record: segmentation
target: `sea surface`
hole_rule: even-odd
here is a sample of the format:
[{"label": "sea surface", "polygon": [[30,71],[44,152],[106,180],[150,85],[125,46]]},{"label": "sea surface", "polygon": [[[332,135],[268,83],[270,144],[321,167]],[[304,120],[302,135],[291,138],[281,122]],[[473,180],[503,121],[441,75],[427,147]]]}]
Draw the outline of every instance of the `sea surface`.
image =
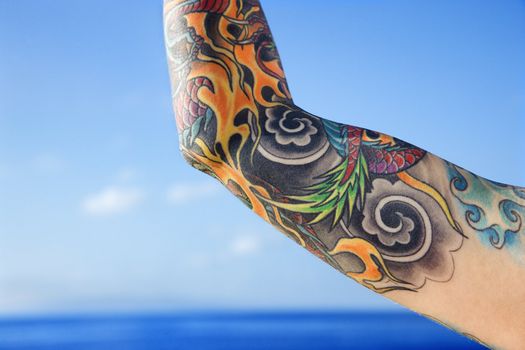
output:
[{"label": "sea surface", "polygon": [[121,349],[140,350],[172,349],[183,350],[298,349],[304,350],[377,349],[429,350],[434,349],[487,349],[482,346],[420,316],[410,313],[376,312],[196,312],[192,313],[88,316],[21,317],[0,319],[0,350],[117,350]]}]

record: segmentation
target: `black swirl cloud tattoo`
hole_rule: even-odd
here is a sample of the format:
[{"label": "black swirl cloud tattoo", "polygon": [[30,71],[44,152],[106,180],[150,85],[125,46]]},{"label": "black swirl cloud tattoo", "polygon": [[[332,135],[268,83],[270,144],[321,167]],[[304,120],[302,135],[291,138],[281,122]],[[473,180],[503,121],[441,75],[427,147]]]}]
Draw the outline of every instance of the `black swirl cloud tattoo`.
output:
[{"label": "black swirl cloud tattoo", "polygon": [[265,123],[265,130],[271,134],[273,134],[277,143],[281,145],[286,145],[293,144],[297,146],[306,146],[311,143],[312,136],[318,133],[319,129],[313,125],[312,119],[306,117],[301,113],[292,109],[288,109],[281,113],[276,108],[271,108],[266,111],[267,119]]},{"label": "black swirl cloud tattoo", "polygon": [[360,224],[359,218],[355,218],[345,230],[349,235],[363,238],[373,243],[383,258],[387,267],[397,279],[418,288],[422,287],[427,279],[438,281],[446,281],[451,277],[454,269],[454,264],[452,252],[457,251],[461,246],[464,238],[448,224],[446,217],[438,204],[425,193],[411,187],[400,181],[393,183],[385,179],[378,178],[372,182],[372,190],[367,195]]}]

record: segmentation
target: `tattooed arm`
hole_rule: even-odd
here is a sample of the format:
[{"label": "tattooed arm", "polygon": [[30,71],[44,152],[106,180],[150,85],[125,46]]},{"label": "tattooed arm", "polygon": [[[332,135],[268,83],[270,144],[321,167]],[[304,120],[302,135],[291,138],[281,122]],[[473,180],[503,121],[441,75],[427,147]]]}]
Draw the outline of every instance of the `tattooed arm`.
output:
[{"label": "tattooed arm", "polygon": [[511,349],[525,343],[525,318],[524,251],[522,241],[525,231],[525,189],[490,182],[399,139],[359,127],[341,124],[314,116],[293,104],[274,41],[258,0],[165,0],[165,35],[172,85],[173,99],[182,153],[191,165],[217,179],[257,214],[324,261],[365,286],[417,311],[439,320],[490,344]]}]

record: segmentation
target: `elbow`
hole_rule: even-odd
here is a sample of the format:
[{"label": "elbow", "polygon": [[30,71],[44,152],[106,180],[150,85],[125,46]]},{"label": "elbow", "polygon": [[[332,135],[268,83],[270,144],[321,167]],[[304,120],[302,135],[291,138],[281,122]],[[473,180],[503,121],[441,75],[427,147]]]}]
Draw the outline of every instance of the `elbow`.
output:
[{"label": "elbow", "polygon": [[217,178],[216,173],[217,169],[221,169],[223,166],[223,161],[221,157],[216,155],[214,143],[214,136],[211,135],[216,132],[209,126],[202,126],[198,129],[194,126],[192,127],[188,127],[183,129],[179,128],[179,151],[186,163],[195,169],[213,177]]},{"label": "elbow", "polygon": [[194,100],[188,92],[192,92],[193,86],[188,81],[188,87],[180,90],[173,102],[178,139],[179,150],[186,163],[197,170],[205,171],[207,160],[205,159],[206,149],[211,149],[209,140],[211,135],[210,119],[210,114],[203,104],[193,96]]},{"label": "elbow", "polygon": [[182,141],[179,144],[179,151],[183,159],[185,160],[186,164],[195,169],[211,176],[213,176],[213,171],[210,162],[211,161],[195,149],[197,147],[185,145]]}]

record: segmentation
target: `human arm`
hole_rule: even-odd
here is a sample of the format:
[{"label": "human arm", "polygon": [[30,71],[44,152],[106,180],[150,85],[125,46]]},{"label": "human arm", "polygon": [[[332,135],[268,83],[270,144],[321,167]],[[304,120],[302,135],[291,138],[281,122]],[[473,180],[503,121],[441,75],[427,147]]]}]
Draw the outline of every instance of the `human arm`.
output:
[{"label": "human arm", "polygon": [[524,257],[518,238],[524,234],[520,219],[524,217],[525,197],[523,189],[491,183],[401,140],[358,127],[340,124],[311,115],[294,104],[289,92],[274,42],[258,1],[209,0],[205,1],[172,1],[165,4],[166,37],[174,101],[182,151],[192,165],[216,178],[259,215],[307,249],[342,272],[368,287],[419,312],[433,317],[491,344],[514,349],[525,332],[524,285],[519,281],[524,271],[515,255]]}]

